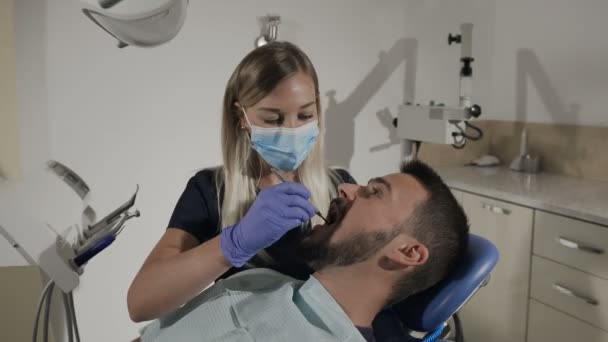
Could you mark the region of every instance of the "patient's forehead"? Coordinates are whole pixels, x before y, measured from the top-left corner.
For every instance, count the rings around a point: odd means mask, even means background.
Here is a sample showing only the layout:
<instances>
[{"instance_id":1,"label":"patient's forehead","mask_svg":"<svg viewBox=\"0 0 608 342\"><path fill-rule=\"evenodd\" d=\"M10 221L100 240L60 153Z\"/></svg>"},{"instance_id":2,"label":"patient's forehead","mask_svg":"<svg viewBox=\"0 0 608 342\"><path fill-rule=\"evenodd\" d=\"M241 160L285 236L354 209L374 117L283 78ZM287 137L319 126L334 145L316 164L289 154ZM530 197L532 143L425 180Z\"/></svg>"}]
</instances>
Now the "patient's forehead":
<instances>
[{"instance_id":1,"label":"patient's forehead","mask_svg":"<svg viewBox=\"0 0 608 342\"><path fill-rule=\"evenodd\" d=\"M405 214L406 217L410 215L417 205L425 201L428 196L428 192L420 182L414 177L408 174L402 173L395 173L381 177L390 184L391 190L391 200L395 206L402 210L402 214Z\"/></svg>"}]
</instances>

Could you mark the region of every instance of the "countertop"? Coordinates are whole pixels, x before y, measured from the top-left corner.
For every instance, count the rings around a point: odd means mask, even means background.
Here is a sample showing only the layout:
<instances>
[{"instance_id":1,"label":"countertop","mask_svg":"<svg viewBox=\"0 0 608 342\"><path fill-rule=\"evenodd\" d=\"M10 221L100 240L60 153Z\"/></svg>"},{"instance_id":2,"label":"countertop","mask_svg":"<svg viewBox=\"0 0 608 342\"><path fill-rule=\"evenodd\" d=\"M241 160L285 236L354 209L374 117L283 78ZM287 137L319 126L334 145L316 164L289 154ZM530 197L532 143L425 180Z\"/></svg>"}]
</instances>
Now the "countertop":
<instances>
[{"instance_id":1,"label":"countertop","mask_svg":"<svg viewBox=\"0 0 608 342\"><path fill-rule=\"evenodd\" d=\"M583 220L608 226L608 182L570 177L547 173L529 174L512 171L503 167L484 167L464 166L459 167L440 168L436 170L444 180L451 188L550 212Z\"/></svg>"}]
</instances>

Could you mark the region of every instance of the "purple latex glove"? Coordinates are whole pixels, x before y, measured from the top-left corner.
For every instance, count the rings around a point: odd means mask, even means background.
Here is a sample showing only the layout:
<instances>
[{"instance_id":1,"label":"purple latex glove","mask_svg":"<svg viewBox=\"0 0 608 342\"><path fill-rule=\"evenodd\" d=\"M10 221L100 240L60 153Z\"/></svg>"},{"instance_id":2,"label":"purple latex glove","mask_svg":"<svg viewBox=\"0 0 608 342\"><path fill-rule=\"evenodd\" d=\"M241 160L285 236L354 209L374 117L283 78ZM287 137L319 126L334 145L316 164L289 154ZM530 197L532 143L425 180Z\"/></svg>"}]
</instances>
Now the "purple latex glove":
<instances>
[{"instance_id":1,"label":"purple latex glove","mask_svg":"<svg viewBox=\"0 0 608 342\"><path fill-rule=\"evenodd\" d=\"M303 184L292 182L285 182L267 188L260 191L256 199L241 221L234 225L224 228L220 235L220 242L222 251L227 260L234 266L241 267L260 250L268 247L278 240L288 231L310 220L315 214L315 209L309 201L311 194Z\"/></svg>"}]
</instances>

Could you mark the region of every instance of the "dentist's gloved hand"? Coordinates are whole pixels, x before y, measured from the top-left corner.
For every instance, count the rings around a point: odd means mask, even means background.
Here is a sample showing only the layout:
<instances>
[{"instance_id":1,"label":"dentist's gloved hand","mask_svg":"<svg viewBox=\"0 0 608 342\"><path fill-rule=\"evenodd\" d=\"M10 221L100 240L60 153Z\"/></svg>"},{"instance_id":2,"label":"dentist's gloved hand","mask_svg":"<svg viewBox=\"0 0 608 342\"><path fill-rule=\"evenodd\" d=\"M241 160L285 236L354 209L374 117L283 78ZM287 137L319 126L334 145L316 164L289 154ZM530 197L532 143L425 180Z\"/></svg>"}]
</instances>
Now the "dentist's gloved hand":
<instances>
[{"instance_id":1,"label":"dentist's gloved hand","mask_svg":"<svg viewBox=\"0 0 608 342\"><path fill-rule=\"evenodd\" d=\"M278 240L288 231L306 222L315 215L315 209L309 201L311 194L303 184L292 182L285 182L267 188L260 191L256 199L242 220L236 224L223 229L220 235L220 242L222 251L227 260L234 266L241 267L259 251L271 245Z\"/></svg>"}]
</instances>

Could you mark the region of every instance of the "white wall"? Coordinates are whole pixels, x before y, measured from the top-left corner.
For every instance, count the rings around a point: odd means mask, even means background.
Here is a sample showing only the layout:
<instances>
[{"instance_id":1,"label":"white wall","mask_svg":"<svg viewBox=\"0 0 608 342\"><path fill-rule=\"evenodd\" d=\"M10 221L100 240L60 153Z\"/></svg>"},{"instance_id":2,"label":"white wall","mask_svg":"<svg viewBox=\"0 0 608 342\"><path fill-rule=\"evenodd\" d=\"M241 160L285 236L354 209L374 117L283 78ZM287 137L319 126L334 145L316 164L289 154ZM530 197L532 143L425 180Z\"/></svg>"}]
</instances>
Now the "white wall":
<instances>
[{"instance_id":1,"label":"white wall","mask_svg":"<svg viewBox=\"0 0 608 342\"><path fill-rule=\"evenodd\" d=\"M454 104L457 98L459 48L446 44L447 32L457 33L460 22L474 22L475 99L484 106L484 118L515 119L514 79L515 51L520 48L533 48L563 103L584 102L577 122L606 124L599 110L606 88L606 78L600 76L606 51L599 35L607 29L597 13L606 8L602 1L576 2L591 9L573 9L563 0L555 4L563 9L555 20L540 6L535 16L527 1L444 0L326 1L191 1L185 27L171 43L152 49L114 48L114 42L80 14L75 1L16 0L18 95L22 135L24 174L50 157L61 160L84 177L94 191L96 208L103 213L125 200L137 183L142 187L137 205L143 216L131 224L114 245L88 265L75 298L84 341L126 340L135 336L137 326L129 321L126 306L126 294L130 281L166 225L175 202L188 179L197 169L221 163L219 139L220 105L226 81L236 64L252 47L258 32L256 17L271 13L282 15L279 37L297 43L309 54L318 70L328 125L329 158L333 163L348 166L361 183L373 176L394 171L399 157L399 146L377 116L396 115L397 105L414 97L418 102L439 101ZM562 26L567 12L582 25L590 15L596 29L583 35L583 28L569 35L578 51L570 51L550 32ZM542 106L530 104L526 118L531 121L558 122L569 118L549 115ZM579 64L574 58L582 50L586 54ZM528 101L538 103L530 86Z\"/></svg>"},{"instance_id":2,"label":"white wall","mask_svg":"<svg viewBox=\"0 0 608 342\"><path fill-rule=\"evenodd\" d=\"M577 124L582 125L608 126L607 106L608 82L608 40L605 35L608 30L608 2L601 0L502 0L496 2L496 14L492 84L493 104L489 116L503 120L516 120L532 122Z\"/></svg>"},{"instance_id":3,"label":"white wall","mask_svg":"<svg viewBox=\"0 0 608 342\"><path fill-rule=\"evenodd\" d=\"M448 102L456 101L457 81L454 64L458 57L459 49L445 45L446 32L457 32L457 26L463 20L469 20L475 24L473 33L474 75L474 100L482 105L483 113L482 118L510 121L514 120L531 122L607 126L608 122L606 95L608 91L608 41L606 37L608 23L605 19L608 9L608 2L600 0L569 1L565 0L451 0L407 1L405 30L408 36L416 37L419 42L416 93L417 100L422 103L432 99Z\"/></svg>"}]
</instances>

